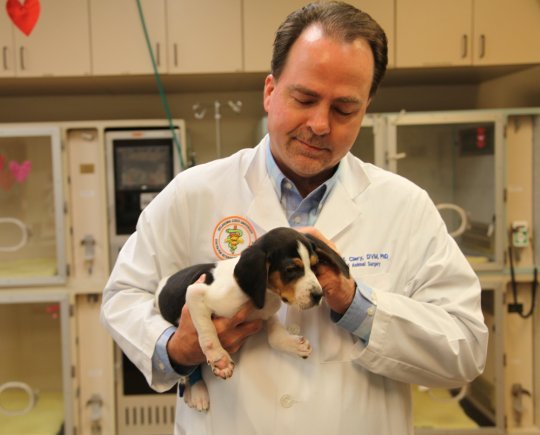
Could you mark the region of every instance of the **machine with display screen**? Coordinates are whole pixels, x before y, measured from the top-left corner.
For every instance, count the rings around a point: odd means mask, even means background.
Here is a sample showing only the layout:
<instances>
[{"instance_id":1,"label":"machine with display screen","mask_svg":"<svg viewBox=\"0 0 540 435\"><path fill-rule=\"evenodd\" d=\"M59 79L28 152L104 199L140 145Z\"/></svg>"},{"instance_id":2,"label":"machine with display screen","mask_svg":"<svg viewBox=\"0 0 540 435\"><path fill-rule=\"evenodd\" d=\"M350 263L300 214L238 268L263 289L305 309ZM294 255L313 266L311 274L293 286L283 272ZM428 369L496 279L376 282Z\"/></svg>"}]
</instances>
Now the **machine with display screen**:
<instances>
[{"instance_id":1,"label":"machine with display screen","mask_svg":"<svg viewBox=\"0 0 540 435\"><path fill-rule=\"evenodd\" d=\"M172 179L180 170L181 155L178 151L171 130L163 128L155 129L146 129L106 130L105 139L107 149L108 171L109 223L111 261L113 265L120 249L131 233L135 231L136 224L140 213L150 202ZM180 128L176 127L176 137L181 137ZM184 142L181 138L180 143Z\"/></svg>"}]
</instances>

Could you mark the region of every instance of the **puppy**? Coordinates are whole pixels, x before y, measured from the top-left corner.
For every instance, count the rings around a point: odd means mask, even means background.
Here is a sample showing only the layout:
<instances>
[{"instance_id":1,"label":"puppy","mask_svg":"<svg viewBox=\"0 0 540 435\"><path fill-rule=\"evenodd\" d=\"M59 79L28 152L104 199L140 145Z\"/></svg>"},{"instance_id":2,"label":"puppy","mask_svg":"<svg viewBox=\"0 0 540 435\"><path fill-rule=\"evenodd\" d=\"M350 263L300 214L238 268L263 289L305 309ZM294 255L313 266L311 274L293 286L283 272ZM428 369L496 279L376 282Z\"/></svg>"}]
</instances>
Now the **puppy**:
<instances>
[{"instance_id":1,"label":"puppy","mask_svg":"<svg viewBox=\"0 0 540 435\"><path fill-rule=\"evenodd\" d=\"M198 333L199 344L214 374L225 379L233 374L234 362L219 341L212 319L212 315L230 318L250 299L256 309L249 318L266 320L269 344L275 349L305 358L309 356L312 350L309 341L302 336L291 335L279 321L276 314L282 301L302 309L308 309L320 303L323 293L315 273L318 263L325 263L349 278L349 267L336 252L320 240L310 235L301 233L290 228L280 227L268 232L235 258L212 263L193 265L161 280L156 293L156 304L162 316L168 321L178 326L179 316L183 305L187 303L194 325ZM187 381L184 399L189 406L204 412L210 406L207 387L202 379L190 386ZM204 274L204 282L195 282Z\"/></svg>"}]
</instances>

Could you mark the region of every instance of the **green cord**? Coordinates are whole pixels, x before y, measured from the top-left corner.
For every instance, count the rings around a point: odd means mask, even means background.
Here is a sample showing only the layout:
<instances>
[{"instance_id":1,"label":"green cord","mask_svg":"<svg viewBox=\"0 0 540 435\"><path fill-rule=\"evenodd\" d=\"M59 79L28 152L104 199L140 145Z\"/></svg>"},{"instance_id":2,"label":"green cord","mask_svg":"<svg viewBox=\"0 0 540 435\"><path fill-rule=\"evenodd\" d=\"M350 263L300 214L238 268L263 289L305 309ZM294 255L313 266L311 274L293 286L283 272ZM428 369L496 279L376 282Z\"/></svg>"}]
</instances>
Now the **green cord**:
<instances>
[{"instance_id":1,"label":"green cord","mask_svg":"<svg viewBox=\"0 0 540 435\"><path fill-rule=\"evenodd\" d=\"M165 111L176 149L179 157L180 167L181 170L185 169L185 164L181 150L181 145L174 127L171 114L159 73L155 60L143 13L141 2L141 0L137 0L137 4L140 18L145 37L146 42L154 72L154 74L163 106Z\"/></svg>"}]
</instances>

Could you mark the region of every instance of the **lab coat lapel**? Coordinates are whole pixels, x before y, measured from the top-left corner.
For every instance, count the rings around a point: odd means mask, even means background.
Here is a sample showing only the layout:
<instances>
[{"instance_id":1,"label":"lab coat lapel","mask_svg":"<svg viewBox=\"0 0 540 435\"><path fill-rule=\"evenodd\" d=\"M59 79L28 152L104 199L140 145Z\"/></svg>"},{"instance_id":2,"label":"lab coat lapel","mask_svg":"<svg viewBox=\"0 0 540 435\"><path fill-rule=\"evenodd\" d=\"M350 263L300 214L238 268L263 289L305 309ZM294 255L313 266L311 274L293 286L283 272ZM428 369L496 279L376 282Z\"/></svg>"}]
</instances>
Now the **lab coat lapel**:
<instances>
[{"instance_id":1,"label":"lab coat lapel","mask_svg":"<svg viewBox=\"0 0 540 435\"><path fill-rule=\"evenodd\" d=\"M344 230L356 220L363 213L357 202L357 197L369 186L369 179L361 167L359 161L355 159L352 155L348 154L341 162L338 170L336 183L325 202L315 225L327 238L331 239Z\"/></svg>"},{"instance_id":2,"label":"lab coat lapel","mask_svg":"<svg viewBox=\"0 0 540 435\"><path fill-rule=\"evenodd\" d=\"M266 169L265 154L266 138L264 138L258 146L254 157L245 174L245 179L253 195L253 199L247 210L247 217L265 232L277 227L282 226L289 227L288 223Z\"/></svg>"}]
</instances>

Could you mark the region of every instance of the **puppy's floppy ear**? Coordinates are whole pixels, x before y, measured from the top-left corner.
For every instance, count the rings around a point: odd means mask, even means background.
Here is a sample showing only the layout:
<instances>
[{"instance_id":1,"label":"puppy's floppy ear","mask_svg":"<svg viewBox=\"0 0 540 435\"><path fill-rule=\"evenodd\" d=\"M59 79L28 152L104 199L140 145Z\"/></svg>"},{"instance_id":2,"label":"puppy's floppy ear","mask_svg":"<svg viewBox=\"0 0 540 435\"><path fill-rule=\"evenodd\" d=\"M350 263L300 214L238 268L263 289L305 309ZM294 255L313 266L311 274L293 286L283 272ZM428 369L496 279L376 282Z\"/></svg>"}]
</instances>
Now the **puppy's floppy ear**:
<instances>
[{"instance_id":1,"label":"puppy's floppy ear","mask_svg":"<svg viewBox=\"0 0 540 435\"><path fill-rule=\"evenodd\" d=\"M329 246L321 240L314 236L310 234L304 234L310 240L319 259L319 262L327 265L333 268L335 272L343 275L347 278L350 278L350 273L349 268L341 256Z\"/></svg>"},{"instance_id":2,"label":"puppy's floppy ear","mask_svg":"<svg viewBox=\"0 0 540 435\"><path fill-rule=\"evenodd\" d=\"M268 273L266 261L267 257L266 252L262 250L259 246L253 245L242 252L239 260L234 269L234 276L241 289L250 297L257 309L262 309L264 305L267 285Z\"/></svg>"}]
</instances>

